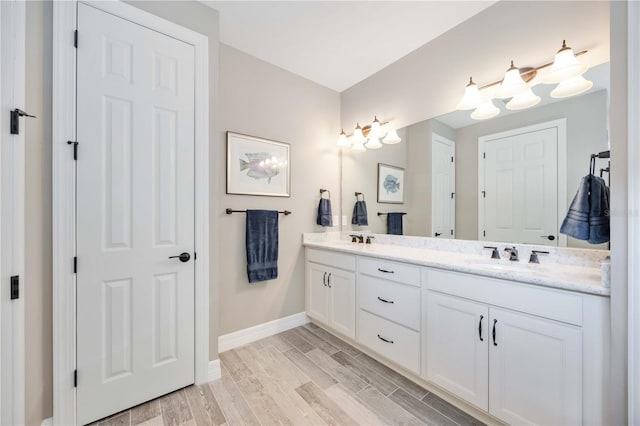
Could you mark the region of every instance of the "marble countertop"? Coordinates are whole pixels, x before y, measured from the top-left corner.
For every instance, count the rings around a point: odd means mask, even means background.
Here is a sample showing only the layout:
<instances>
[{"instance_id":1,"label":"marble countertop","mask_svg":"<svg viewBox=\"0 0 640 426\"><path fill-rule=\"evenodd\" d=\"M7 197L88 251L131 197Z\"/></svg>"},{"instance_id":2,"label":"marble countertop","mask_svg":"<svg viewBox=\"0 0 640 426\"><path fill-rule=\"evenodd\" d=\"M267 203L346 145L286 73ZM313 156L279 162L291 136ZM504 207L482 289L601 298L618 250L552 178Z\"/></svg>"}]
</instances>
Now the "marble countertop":
<instances>
[{"instance_id":1,"label":"marble countertop","mask_svg":"<svg viewBox=\"0 0 640 426\"><path fill-rule=\"evenodd\" d=\"M408 263L428 267L520 282L530 284L602 296L610 296L610 289L602 286L602 274L601 269L590 265L572 265L553 263L545 263L545 259L541 255L540 264L529 264L522 254L520 262L512 262L505 258L498 260L489 258L489 253L484 256L473 254L387 244L359 244L344 240L332 240L323 242L304 241L304 246L312 248L330 250Z\"/></svg>"}]
</instances>

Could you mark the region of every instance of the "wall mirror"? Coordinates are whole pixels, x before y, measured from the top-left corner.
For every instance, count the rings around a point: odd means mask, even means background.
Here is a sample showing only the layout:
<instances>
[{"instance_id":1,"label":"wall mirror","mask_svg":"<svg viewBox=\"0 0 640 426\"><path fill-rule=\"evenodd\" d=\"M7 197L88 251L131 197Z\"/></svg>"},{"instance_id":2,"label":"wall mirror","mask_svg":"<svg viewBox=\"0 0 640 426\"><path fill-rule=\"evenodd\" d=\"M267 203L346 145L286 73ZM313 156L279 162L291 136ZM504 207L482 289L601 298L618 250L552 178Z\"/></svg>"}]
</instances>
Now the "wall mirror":
<instances>
[{"instance_id":1,"label":"wall mirror","mask_svg":"<svg viewBox=\"0 0 640 426\"><path fill-rule=\"evenodd\" d=\"M342 207L347 220L346 230L387 233L386 212L403 212L403 235L536 244L569 247L606 249L607 244L593 245L559 234L559 228L581 180L589 171L591 156L608 150L609 62L589 68L584 77L593 82L593 88L581 94L565 98L551 98L552 85L538 85L533 89L541 98L541 103L520 111L507 110L504 100L495 99L494 103L501 111L496 117L477 121L470 117L471 111L455 111L398 129L402 142L395 145L385 145L380 149L357 152L344 149L342 155ZM403 169L403 204L378 202L379 163ZM363 193L368 209L368 226L350 225L357 192ZM609 158L595 158L595 175L601 175L608 182ZM395 188L396 182L392 181L388 186Z\"/></svg>"}]
</instances>

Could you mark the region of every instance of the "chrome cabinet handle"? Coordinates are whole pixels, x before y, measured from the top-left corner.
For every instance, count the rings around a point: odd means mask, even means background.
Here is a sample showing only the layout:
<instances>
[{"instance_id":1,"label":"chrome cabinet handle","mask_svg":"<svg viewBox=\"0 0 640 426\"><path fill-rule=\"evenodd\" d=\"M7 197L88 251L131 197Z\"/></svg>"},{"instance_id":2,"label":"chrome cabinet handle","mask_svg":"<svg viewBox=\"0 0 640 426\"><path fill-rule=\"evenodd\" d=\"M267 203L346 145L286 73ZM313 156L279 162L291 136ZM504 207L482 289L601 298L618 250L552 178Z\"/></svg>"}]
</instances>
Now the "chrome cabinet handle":
<instances>
[{"instance_id":1,"label":"chrome cabinet handle","mask_svg":"<svg viewBox=\"0 0 640 426\"><path fill-rule=\"evenodd\" d=\"M327 283L329 288L332 288L331 283L331 279L332 273L329 273L327 279Z\"/></svg>"},{"instance_id":2,"label":"chrome cabinet handle","mask_svg":"<svg viewBox=\"0 0 640 426\"><path fill-rule=\"evenodd\" d=\"M327 274L327 272L324 272L323 279L323 284L326 288L327 285L326 280Z\"/></svg>"},{"instance_id":3,"label":"chrome cabinet handle","mask_svg":"<svg viewBox=\"0 0 640 426\"><path fill-rule=\"evenodd\" d=\"M378 296L377 299L382 302L392 304L394 303L394 301L390 301L382 298Z\"/></svg>"},{"instance_id":4,"label":"chrome cabinet handle","mask_svg":"<svg viewBox=\"0 0 640 426\"><path fill-rule=\"evenodd\" d=\"M478 327L479 339L480 341L484 341L484 340L482 336L482 323L484 316L482 315L480 315L479 325Z\"/></svg>"},{"instance_id":5,"label":"chrome cabinet handle","mask_svg":"<svg viewBox=\"0 0 640 426\"><path fill-rule=\"evenodd\" d=\"M377 337L381 340L387 343L393 344L394 342L395 341L386 339L378 334Z\"/></svg>"},{"instance_id":6,"label":"chrome cabinet handle","mask_svg":"<svg viewBox=\"0 0 640 426\"><path fill-rule=\"evenodd\" d=\"M496 327L497 319L494 319L493 326L492 337L493 335L493 344L494 346L498 346L498 345L496 341Z\"/></svg>"},{"instance_id":7,"label":"chrome cabinet handle","mask_svg":"<svg viewBox=\"0 0 640 426\"><path fill-rule=\"evenodd\" d=\"M378 271L384 273L389 273L393 274L395 272L391 270L387 270L379 268L378 268Z\"/></svg>"}]
</instances>

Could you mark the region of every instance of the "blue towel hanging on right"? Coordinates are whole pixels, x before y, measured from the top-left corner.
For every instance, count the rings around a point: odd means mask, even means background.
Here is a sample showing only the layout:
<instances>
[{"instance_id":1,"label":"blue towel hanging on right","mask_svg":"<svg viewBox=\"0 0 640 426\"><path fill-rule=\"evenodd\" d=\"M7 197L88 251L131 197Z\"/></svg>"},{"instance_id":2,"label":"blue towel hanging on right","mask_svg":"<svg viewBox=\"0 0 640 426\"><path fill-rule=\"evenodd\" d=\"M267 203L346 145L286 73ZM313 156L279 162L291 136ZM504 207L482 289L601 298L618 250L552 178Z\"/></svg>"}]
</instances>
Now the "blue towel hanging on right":
<instances>
[{"instance_id":1,"label":"blue towel hanging on right","mask_svg":"<svg viewBox=\"0 0 640 426\"><path fill-rule=\"evenodd\" d=\"M560 232L577 239L587 241L591 244L598 244L608 242L610 237L609 194L609 189L603 179L592 174L590 174L582 178L577 192L572 202L565 218L560 228Z\"/></svg>"},{"instance_id":2,"label":"blue towel hanging on right","mask_svg":"<svg viewBox=\"0 0 640 426\"><path fill-rule=\"evenodd\" d=\"M387 233L391 235L403 235L403 218L404 214L400 212L391 212L387 214Z\"/></svg>"}]
</instances>

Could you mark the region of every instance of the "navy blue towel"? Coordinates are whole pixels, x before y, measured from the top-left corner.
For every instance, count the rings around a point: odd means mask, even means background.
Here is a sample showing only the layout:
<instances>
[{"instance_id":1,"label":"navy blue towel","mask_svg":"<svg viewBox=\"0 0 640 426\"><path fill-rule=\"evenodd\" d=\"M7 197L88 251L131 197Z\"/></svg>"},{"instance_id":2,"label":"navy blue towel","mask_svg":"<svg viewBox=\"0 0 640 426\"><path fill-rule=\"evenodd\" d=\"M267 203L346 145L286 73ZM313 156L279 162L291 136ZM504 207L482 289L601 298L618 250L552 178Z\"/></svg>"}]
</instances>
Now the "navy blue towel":
<instances>
[{"instance_id":1,"label":"navy blue towel","mask_svg":"<svg viewBox=\"0 0 640 426\"><path fill-rule=\"evenodd\" d=\"M590 174L582 178L579 188L571 204L568 212L560 228L560 232L580 240L585 240L592 244L597 244L609 241L610 233L609 202L609 190L604 180L596 176Z\"/></svg>"},{"instance_id":2,"label":"navy blue towel","mask_svg":"<svg viewBox=\"0 0 640 426\"><path fill-rule=\"evenodd\" d=\"M279 220L278 211L262 210L247 210L246 215L246 249L248 281L250 283L274 279L278 276L277 264L278 256L278 225Z\"/></svg>"},{"instance_id":3,"label":"navy blue towel","mask_svg":"<svg viewBox=\"0 0 640 426\"><path fill-rule=\"evenodd\" d=\"M403 235L403 213L397 212L391 212L387 214L387 233L391 235Z\"/></svg>"},{"instance_id":4,"label":"navy blue towel","mask_svg":"<svg viewBox=\"0 0 640 426\"><path fill-rule=\"evenodd\" d=\"M353 212L352 217L352 224L362 226L368 226L368 217L366 203L365 201L356 201Z\"/></svg>"},{"instance_id":5,"label":"navy blue towel","mask_svg":"<svg viewBox=\"0 0 640 426\"><path fill-rule=\"evenodd\" d=\"M317 224L321 226L328 227L333 226L332 219L332 212L330 199L321 198L319 203L317 217Z\"/></svg>"}]
</instances>

